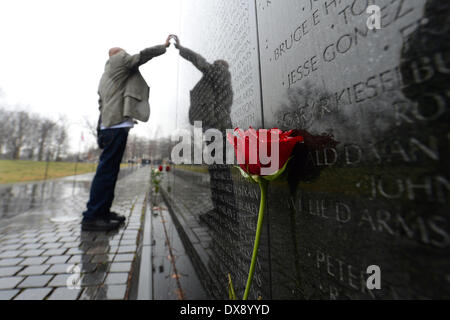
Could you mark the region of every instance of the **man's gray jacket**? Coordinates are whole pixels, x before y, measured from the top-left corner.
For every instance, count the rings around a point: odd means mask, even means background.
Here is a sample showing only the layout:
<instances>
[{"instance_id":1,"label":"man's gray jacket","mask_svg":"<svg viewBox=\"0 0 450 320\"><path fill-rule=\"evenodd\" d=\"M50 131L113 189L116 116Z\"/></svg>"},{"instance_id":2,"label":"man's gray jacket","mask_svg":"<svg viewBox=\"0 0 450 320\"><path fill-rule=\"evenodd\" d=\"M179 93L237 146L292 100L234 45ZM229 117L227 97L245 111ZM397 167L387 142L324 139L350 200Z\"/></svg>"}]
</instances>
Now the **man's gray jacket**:
<instances>
[{"instance_id":1,"label":"man's gray jacket","mask_svg":"<svg viewBox=\"0 0 450 320\"><path fill-rule=\"evenodd\" d=\"M130 118L145 122L148 121L150 114L149 95L150 89L138 69L140 65L145 63L154 57L164 54L167 51L165 45L160 45L142 50L139 54L134 55L130 55L124 51L122 51L110 57L106 64L104 72L100 81L98 92L99 96L99 107L101 114L101 123L107 128L125 121Z\"/></svg>"}]
</instances>

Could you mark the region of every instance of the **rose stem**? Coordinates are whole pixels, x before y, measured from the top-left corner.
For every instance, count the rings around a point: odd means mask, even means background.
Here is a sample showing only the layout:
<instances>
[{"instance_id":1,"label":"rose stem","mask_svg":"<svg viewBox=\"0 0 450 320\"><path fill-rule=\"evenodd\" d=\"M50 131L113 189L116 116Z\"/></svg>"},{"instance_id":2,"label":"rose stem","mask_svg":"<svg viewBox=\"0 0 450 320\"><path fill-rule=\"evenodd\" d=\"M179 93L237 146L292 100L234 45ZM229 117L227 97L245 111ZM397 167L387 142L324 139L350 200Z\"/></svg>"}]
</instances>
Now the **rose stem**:
<instances>
[{"instance_id":1,"label":"rose stem","mask_svg":"<svg viewBox=\"0 0 450 320\"><path fill-rule=\"evenodd\" d=\"M261 194L260 206L259 210L257 226L255 238L251 264L247 281L246 288L244 293L243 300L247 300L249 293L254 274L257 256L259 244L260 235L261 235L263 221L265 208L266 204L266 196L269 182L261 177L259 179L259 183Z\"/></svg>"}]
</instances>

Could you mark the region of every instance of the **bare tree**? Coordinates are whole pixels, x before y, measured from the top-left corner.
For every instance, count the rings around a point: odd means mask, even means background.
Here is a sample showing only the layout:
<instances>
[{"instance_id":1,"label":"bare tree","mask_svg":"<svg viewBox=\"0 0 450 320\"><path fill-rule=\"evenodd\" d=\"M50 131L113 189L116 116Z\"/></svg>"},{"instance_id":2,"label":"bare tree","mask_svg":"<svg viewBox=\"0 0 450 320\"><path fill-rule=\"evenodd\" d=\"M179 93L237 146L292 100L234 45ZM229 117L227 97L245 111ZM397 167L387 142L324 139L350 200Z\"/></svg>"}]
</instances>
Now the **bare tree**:
<instances>
[{"instance_id":1,"label":"bare tree","mask_svg":"<svg viewBox=\"0 0 450 320\"><path fill-rule=\"evenodd\" d=\"M35 133L39 132L39 131L41 123L41 119L38 115L34 114L30 114L29 117L30 117L28 129L26 130L24 142L25 147L28 149L28 159L34 159L37 151L39 147L39 140Z\"/></svg>"},{"instance_id":2,"label":"bare tree","mask_svg":"<svg viewBox=\"0 0 450 320\"><path fill-rule=\"evenodd\" d=\"M68 143L68 135L66 127L67 122L64 117L60 117L57 123L49 119L41 117L35 114L31 114L25 111L10 111L0 108L0 156L4 148L11 158L16 160L26 155L26 159L36 159L40 161L44 160L45 155L58 158L67 151Z\"/></svg>"},{"instance_id":3,"label":"bare tree","mask_svg":"<svg viewBox=\"0 0 450 320\"><path fill-rule=\"evenodd\" d=\"M8 139L8 133L10 129L9 116L10 118L10 112L9 112L2 108L0 108L0 155L4 154L3 153L3 150L5 146Z\"/></svg>"},{"instance_id":4,"label":"bare tree","mask_svg":"<svg viewBox=\"0 0 450 320\"><path fill-rule=\"evenodd\" d=\"M19 159L21 150L24 145L26 134L29 127L30 122L30 118L27 112L23 111L13 112L11 117L9 119L11 126L10 131L10 136L7 141L8 147L11 153L11 158L15 160Z\"/></svg>"},{"instance_id":5,"label":"bare tree","mask_svg":"<svg viewBox=\"0 0 450 320\"><path fill-rule=\"evenodd\" d=\"M49 119L42 119L41 122L38 133L39 138L38 155L38 161L42 161L44 156L45 151L47 146L48 139L51 135L51 131L53 130L56 125L56 123Z\"/></svg>"},{"instance_id":6,"label":"bare tree","mask_svg":"<svg viewBox=\"0 0 450 320\"><path fill-rule=\"evenodd\" d=\"M61 157L61 155L67 151L67 140L68 136L66 127L63 122L63 125L57 125L54 131L53 139L55 143L55 154L54 156L56 161L60 161Z\"/></svg>"},{"instance_id":7,"label":"bare tree","mask_svg":"<svg viewBox=\"0 0 450 320\"><path fill-rule=\"evenodd\" d=\"M125 153L125 158L130 160L134 160L136 159L137 143L138 137L135 135L130 135L130 136L127 141L127 145Z\"/></svg>"},{"instance_id":8,"label":"bare tree","mask_svg":"<svg viewBox=\"0 0 450 320\"><path fill-rule=\"evenodd\" d=\"M84 121L84 126L92 136L96 139L97 137L97 122L93 122L86 116L83 117Z\"/></svg>"}]
</instances>

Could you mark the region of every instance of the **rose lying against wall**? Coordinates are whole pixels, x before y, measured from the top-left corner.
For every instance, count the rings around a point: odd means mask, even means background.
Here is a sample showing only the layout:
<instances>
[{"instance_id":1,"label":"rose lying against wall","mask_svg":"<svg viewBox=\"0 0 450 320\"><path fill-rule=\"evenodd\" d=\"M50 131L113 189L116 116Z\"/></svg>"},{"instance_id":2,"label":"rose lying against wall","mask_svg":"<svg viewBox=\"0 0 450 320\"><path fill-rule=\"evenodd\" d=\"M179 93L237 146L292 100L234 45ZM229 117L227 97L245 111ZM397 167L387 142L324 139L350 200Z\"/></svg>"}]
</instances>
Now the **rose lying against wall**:
<instances>
[{"instance_id":1,"label":"rose lying against wall","mask_svg":"<svg viewBox=\"0 0 450 320\"><path fill-rule=\"evenodd\" d=\"M239 169L244 177L250 182L259 184L261 193L260 205L251 263L243 300L247 300L254 274L266 202L267 191L269 182L279 178L285 170L291 158L292 153L297 143L303 143L304 139L301 135L298 135L292 130L284 132L276 128L268 130L264 129L256 130L250 127L246 132L238 128L234 130L234 135L228 133L227 137L230 144L234 146ZM233 300L237 299L230 275L228 275L229 287L229 297ZM276 150L276 155L274 160L274 150ZM270 149L270 159L268 151Z\"/></svg>"}]
</instances>

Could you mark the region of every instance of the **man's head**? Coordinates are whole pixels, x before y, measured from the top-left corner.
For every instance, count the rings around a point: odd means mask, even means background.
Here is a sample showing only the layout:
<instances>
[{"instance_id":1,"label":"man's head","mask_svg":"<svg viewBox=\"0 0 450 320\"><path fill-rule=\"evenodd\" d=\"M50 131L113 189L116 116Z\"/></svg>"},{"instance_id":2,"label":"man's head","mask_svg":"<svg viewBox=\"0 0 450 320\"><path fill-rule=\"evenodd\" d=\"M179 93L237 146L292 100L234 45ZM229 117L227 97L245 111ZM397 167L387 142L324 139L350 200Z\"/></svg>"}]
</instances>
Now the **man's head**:
<instances>
[{"instance_id":1,"label":"man's head","mask_svg":"<svg viewBox=\"0 0 450 320\"><path fill-rule=\"evenodd\" d=\"M109 50L109 57L111 57L116 54L122 51L125 51L122 48L118 47L114 47L110 49Z\"/></svg>"},{"instance_id":2,"label":"man's head","mask_svg":"<svg viewBox=\"0 0 450 320\"><path fill-rule=\"evenodd\" d=\"M216 60L215 62L214 60L214 65L216 65L224 67L226 69L230 68L229 67L228 61L227 63L225 60Z\"/></svg>"}]
</instances>

